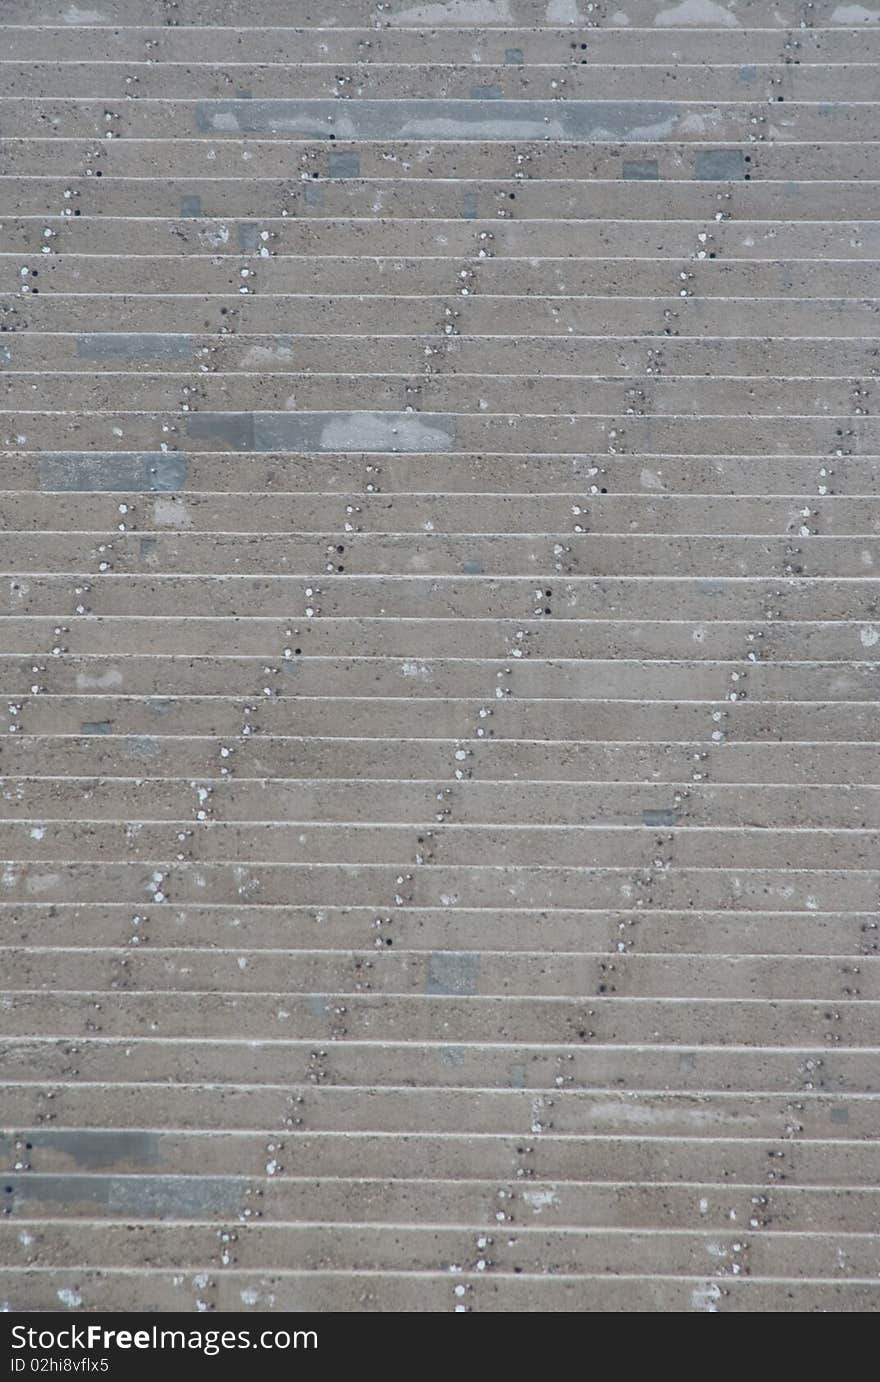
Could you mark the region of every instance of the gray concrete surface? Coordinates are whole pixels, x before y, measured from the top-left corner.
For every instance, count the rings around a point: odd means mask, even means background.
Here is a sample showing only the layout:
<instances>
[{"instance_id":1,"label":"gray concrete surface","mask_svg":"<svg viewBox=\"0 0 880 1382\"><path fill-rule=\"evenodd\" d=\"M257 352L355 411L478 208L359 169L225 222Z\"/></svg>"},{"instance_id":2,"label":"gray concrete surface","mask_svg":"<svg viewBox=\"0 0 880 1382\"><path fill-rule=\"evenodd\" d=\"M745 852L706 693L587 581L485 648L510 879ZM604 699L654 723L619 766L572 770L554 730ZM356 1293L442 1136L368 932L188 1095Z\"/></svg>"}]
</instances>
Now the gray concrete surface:
<instances>
[{"instance_id":1,"label":"gray concrete surface","mask_svg":"<svg viewBox=\"0 0 880 1382\"><path fill-rule=\"evenodd\" d=\"M1 1306L12 1311L875 1312L880 1304L877 651L880 647L877 133L880 8L823 0L341 0L329 7L293 0L6 0L2 15L0 320L3 622L0 829L3 994Z\"/></svg>"}]
</instances>

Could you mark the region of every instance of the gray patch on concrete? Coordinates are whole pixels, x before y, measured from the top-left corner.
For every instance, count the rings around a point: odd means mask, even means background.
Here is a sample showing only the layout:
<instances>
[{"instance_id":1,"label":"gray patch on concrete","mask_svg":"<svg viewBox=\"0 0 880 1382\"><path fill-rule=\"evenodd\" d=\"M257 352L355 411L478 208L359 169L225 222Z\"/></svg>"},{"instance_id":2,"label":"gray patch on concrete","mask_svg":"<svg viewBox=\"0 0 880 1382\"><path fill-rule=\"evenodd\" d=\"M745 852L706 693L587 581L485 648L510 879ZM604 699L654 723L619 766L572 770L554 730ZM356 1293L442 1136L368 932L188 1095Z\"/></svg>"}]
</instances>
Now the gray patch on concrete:
<instances>
[{"instance_id":1,"label":"gray patch on concrete","mask_svg":"<svg viewBox=\"0 0 880 1382\"><path fill-rule=\"evenodd\" d=\"M316 414L320 431L319 446L327 450L439 452L451 450L453 446L453 419L440 415L421 415L384 413ZM275 449L271 445L263 449Z\"/></svg>"},{"instance_id":2,"label":"gray patch on concrete","mask_svg":"<svg viewBox=\"0 0 880 1382\"><path fill-rule=\"evenodd\" d=\"M675 826L678 821L678 811L674 808L660 808L658 809L650 809L642 811L642 823L646 826L656 827L661 826Z\"/></svg>"},{"instance_id":3,"label":"gray patch on concrete","mask_svg":"<svg viewBox=\"0 0 880 1382\"><path fill-rule=\"evenodd\" d=\"M328 162L328 172L330 178L356 178L360 176L360 159L358 154L353 152L330 152Z\"/></svg>"},{"instance_id":4,"label":"gray patch on concrete","mask_svg":"<svg viewBox=\"0 0 880 1382\"><path fill-rule=\"evenodd\" d=\"M462 214L464 219L477 219L478 215L478 194L473 191L466 191L463 195L463 207Z\"/></svg>"},{"instance_id":5,"label":"gray patch on concrete","mask_svg":"<svg viewBox=\"0 0 880 1382\"><path fill-rule=\"evenodd\" d=\"M190 438L220 443L220 449L227 449L233 451L254 451L254 414L245 412L203 412L189 414L186 419L186 433Z\"/></svg>"},{"instance_id":6,"label":"gray patch on concrete","mask_svg":"<svg viewBox=\"0 0 880 1382\"><path fill-rule=\"evenodd\" d=\"M250 1183L243 1178L220 1176L213 1177L195 1176L131 1177L110 1177L107 1207L131 1218L176 1218L199 1217L205 1214L237 1214Z\"/></svg>"},{"instance_id":7,"label":"gray patch on concrete","mask_svg":"<svg viewBox=\"0 0 880 1382\"><path fill-rule=\"evenodd\" d=\"M260 234L258 225L253 223L238 223L237 228L237 236L240 249L244 252L251 252L257 250L260 244Z\"/></svg>"},{"instance_id":8,"label":"gray patch on concrete","mask_svg":"<svg viewBox=\"0 0 880 1382\"><path fill-rule=\"evenodd\" d=\"M197 195L188 195L181 198L180 209L180 216L189 218L200 217L202 213L201 197Z\"/></svg>"},{"instance_id":9,"label":"gray patch on concrete","mask_svg":"<svg viewBox=\"0 0 880 1382\"><path fill-rule=\"evenodd\" d=\"M429 955L425 988L426 994L445 995L459 995L463 996L476 994L478 990L479 966L479 955L473 953L457 952L434 952Z\"/></svg>"},{"instance_id":10,"label":"gray patch on concrete","mask_svg":"<svg viewBox=\"0 0 880 1382\"><path fill-rule=\"evenodd\" d=\"M622 175L625 180L657 180L659 175L658 168L658 163L656 159L639 159L635 160L624 160L622 164Z\"/></svg>"},{"instance_id":11,"label":"gray patch on concrete","mask_svg":"<svg viewBox=\"0 0 880 1382\"><path fill-rule=\"evenodd\" d=\"M177 703L174 699L170 698L156 697L150 697L148 704L148 708L149 712L153 717L160 718L167 716L172 709Z\"/></svg>"},{"instance_id":12,"label":"gray patch on concrete","mask_svg":"<svg viewBox=\"0 0 880 1382\"><path fill-rule=\"evenodd\" d=\"M499 100L503 99L503 91L496 85L476 85L471 88L470 95L471 99L478 101L487 100Z\"/></svg>"},{"instance_id":13,"label":"gray patch on concrete","mask_svg":"<svg viewBox=\"0 0 880 1382\"><path fill-rule=\"evenodd\" d=\"M700 150L695 157L695 178L702 180L743 180L746 170L745 157L743 151L739 149Z\"/></svg>"},{"instance_id":14,"label":"gray patch on concrete","mask_svg":"<svg viewBox=\"0 0 880 1382\"><path fill-rule=\"evenodd\" d=\"M187 335L140 333L91 333L76 336L76 351L79 358L94 360L107 360L116 359L128 361L151 360L188 360L192 358L192 338Z\"/></svg>"},{"instance_id":15,"label":"gray patch on concrete","mask_svg":"<svg viewBox=\"0 0 880 1382\"><path fill-rule=\"evenodd\" d=\"M489 112L486 100L410 99L295 100L276 99L245 101L205 100L195 105L195 124L198 131L212 133L291 133L313 138L362 139L430 139L479 140L553 139L582 141L604 139L643 141L670 137L682 113L679 106L661 102L523 101L494 99Z\"/></svg>"},{"instance_id":16,"label":"gray patch on concrete","mask_svg":"<svg viewBox=\"0 0 880 1382\"><path fill-rule=\"evenodd\" d=\"M317 183L311 182L306 184L304 192L304 199L306 204L310 206L319 207L322 205L324 197L323 188Z\"/></svg>"},{"instance_id":17,"label":"gray patch on concrete","mask_svg":"<svg viewBox=\"0 0 880 1382\"><path fill-rule=\"evenodd\" d=\"M510 65L522 65L524 62L524 54L522 48L506 48L504 56L504 63Z\"/></svg>"},{"instance_id":18,"label":"gray patch on concrete","mask_svg":"<svg viewBox=\"0 0 880 1382\"><path fill-rule=\"evenodd\" d=\"M218 442L233 451L309 451L313 450L407 452L450 451L454 444L454 419L445 415L372 412L234 413L191 413L185 421L189 438Z\"/></svg>"},{"instance_id":19,"label":"gray patch on concrete","mask_svg":"<svg viewBox=\"0 0 880 1382\"><path fill-rule=\"evenodd\" d=\"M16 1209L26 1209L29 1205L44 1204L59 1204L69 1209L76 1205L106 1206L108 1202L107 1193L109 1178L86 1175L43 1175L29 1172L25 1175L9 1175L4 1178L4 1199L6 1208L13 1197Z\"/></svg>"},{"instance_id":20,"label":"gray patch on concrete","mask_svg":"<svg viewBox=\"0 0 880 1382\"><path fill-rule=\"evenodd\" d=\"M474 575L482 574L484 569L482 561L477 559L470 559L463 562L462 567L463 574Z\"/></svg>"},{"instance_id":21,"label":"gray patch on concrete","mask_svg":"<svg viewBox=\"0 0 880 1382\"><path fill-rule=\"evenodd\" d=\"M106 735L112 733L112 721L107 720L103 721L82 721L80 727L80 733L84 735Z\"/></svg>"},{"instance_id":22,"label":"gray patch on concrete","mask_svg":"<svg viewBox=\"0 0 880 1382\"><path fill-rule=\"evenodd\" d=\"M188 465L186 456L178 452L115 453L89 452L71 452L42 455L39 461L40 488L45 491L70 492L145 492L178 490L185 485Z\"/></svg>"},{"instance_id":23,"label":"gray patch on concrete","mask_svg":"<svg viewBox=\"0 0 880 1382\"><path fill-rule=\"evenodd\" d=\"M124 750L128 756L140 758L150 758L158 756L160 752L160 746L157 740L151 736L130 736L125 743Z\"/></svg>"},{"instance_id":24,"label":"gray patch on concrete","mask_svg":"<svg viewBox=\"0 0 880 1382\"><path fill-rule=\"evenodd\" d=\"M461 1067L465 1064L466 1052L462 1046L446 1045L439 1048L439 1059L442 1064L451 1067Z\"/></svg>"},{"instance_id":25,"label":"gray patch on concrete","mask_svg":"<svg viewBox=\"0 0 880 1382\"><path fill-rule=\"evenodd\" d=\"M154 1218L191 1218L209 1214L225 1215L237 1213L250 1183L241 1177L165 1176L141 1175L111 1176L96 1174L50 1175L30 1173L6 1178L5 1185L10 1185L17 1209L25 1210L32 1205L59 1205L68 1210L77 1205L87 1205L123 1214L129 1219Z\"/></svg>"},{"instance_id":26,"label":"gray patch on concrete","mask_svg":"<svg viewBox=\"0 0 880 1382\"><path fill-rule=\"evenodd\" d=\"M40 1150L52 1151L67 1157L84 1171L99 1170L123 1163L131 1163L146 1167L158 1164L160 1142L158 1134L149 1131L112 1129L90 1130L38 1129L27 1136L37 1160Z\"/></svg>"},{"instance_id":27,"label":"gray patch on concrete","mask_svg":"<svg viewBox=\"0 0 880 1382\"><path fill-rule=\"evenodd\" d=\"M849 1109L844 1106L841 1107L832 1107L830 1111L830 1121L839 1124L849 1124Z\"/></svg>"}]
</instances>

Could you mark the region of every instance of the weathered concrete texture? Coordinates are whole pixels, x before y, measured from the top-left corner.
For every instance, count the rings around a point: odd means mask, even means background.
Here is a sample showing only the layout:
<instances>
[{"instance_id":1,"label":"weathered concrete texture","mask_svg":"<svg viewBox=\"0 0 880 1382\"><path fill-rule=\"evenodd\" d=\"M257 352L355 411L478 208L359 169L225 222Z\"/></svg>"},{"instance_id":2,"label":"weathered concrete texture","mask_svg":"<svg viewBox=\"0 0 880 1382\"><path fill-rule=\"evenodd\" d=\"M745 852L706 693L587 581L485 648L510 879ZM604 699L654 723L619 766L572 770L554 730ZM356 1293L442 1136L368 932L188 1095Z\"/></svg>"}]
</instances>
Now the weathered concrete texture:
<instances>
[{"instance_id":1,"label":"weathered concrete texture","mask_svg":"<svg viewBox=\"0 0 880 1382\"><path fill-rule=\"evenodd\" d=\"M832 0L336 0L182 0L160 8L149 0L5 0L4 27L0 392L2 1006L0 1307L15 1310L702 1312L876 1312L880 1307L879 918L880 770L875 750L880 601L876 131L880 9Z\"/></svg>"}]
</instances>

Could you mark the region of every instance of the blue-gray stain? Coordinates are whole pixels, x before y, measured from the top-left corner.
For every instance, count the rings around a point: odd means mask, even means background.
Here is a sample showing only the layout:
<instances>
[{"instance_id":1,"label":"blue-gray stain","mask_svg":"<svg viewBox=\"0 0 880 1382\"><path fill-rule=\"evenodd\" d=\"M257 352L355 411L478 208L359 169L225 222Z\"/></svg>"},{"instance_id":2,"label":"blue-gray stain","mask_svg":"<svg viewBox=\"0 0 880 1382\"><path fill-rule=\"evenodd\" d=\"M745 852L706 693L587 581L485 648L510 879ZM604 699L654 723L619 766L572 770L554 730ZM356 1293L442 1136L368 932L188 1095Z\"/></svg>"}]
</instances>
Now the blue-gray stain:
<instances>
[{"instance_id":1,"label":"blue-gray stain","mask_svg":"<svg viewBox=\"0 0 880 1382\"><path fill-rule=\"evenodd\" d=\"M207 133L287 133L326 140L332 135L341 140L408 138L464 140L552 139L586 141L602 138L641 141L670 138L683 111L680 106L658 102L528 101L484 98L477 100L437 99L355 99L346 101L281 99L241 101L205 100L195 105L195 127Z\"/></svg>"},{"instance_id":2,"label":"blue-gray stain","mask_svg":"<svg viewBox=\"0 0 880 1382\"><path fill-rule=\"evenodd\" d=\"M656 159L639 159L635 160L624 160L622 164L622 175L625 180L657 180L659 175L658 170L658 163Z\"/></svg>"},{"instance_id":3,"label":"blue-gray stain","mask_svg":"<svg viewBox=\"0 0 880 1382\"><path fill-rule=\"evenodd\" d=\"M503 93L500 87L494 85L477 85L471 88L470 95L471 99L476 101L491 100L499 100L503 99Z\"/></svg>"},{"instance_id":4,"label":"blue-gray stain","mask_svg":"<svg viewBox=\"0 0 880 1382\"><path fill-rule=\"evenodd\" d=\"M187 457L179 452L132 453L70 452L40 456L39 464L40 486L45 491L70 492L154 492L179 490L184 486L187 474Z\"/></svg>"},{"instance_id":5,"label":"blue-gray stain","mask_svg":"<svg viewBox=\"0 0 880 1382\"><path fill-rule=\"evenodd\" d=\"M463 207L462 214L464 219L477 219L478 215L478 194L473 191L466 191L463 195Z\"/></svg>"},{"instance_id":6,"label":"blue-gray stain","mask_svg":"<svg viewBox=\"0 0 880 1382\"><path fill-rule=\"evenodd\" d=\"M305 185L304 194L304 199L307 206L320 207L323 202L323 188L318 184L314 182L310 182Z\"/></svg>"},{"instance_id":7,"label":"blue-gray stain","mask_svg":"<svg viewBox=\"0 0 880 1382\"><path fill-rule=\"evenodd\" d=\"M129 756L137 758L150 758L158 756L160 752L160 745L157 739L151 736L140 735L136 736L129 736L125 743L125 751Z\"/></svg>"},{"instance_id":8,"label":"blue-gray stain","mask_svg":"<svg viewBox=\"0 0 880 1382\"><path fill-rule=\"evenodd\" d=\"M80 1169L86 1171L99 1170L125 1163L146 1167L155 1166L159 1160L159 1135L153 1132L138 1130L122 1130L38 1129L28 1133L28 1139L32 1146L32 1160L38 1170L42 1152L59 1154L69 1159Z\"/></svg>"},{"instance_id":9,"label":"blue-gray stain","mask_svg":"<svg viewBox=\"0 0 880 1382\"><path fill-rule=\"evenodd\" d=\"M186 431L190 438L217 443L212 449L238 451L254 451L254 414L230 412L218 413L201 412L189 414L186 419Z\"/></svg>"},{"instance_id":10,"label":"blue-gray stain","mask_svg":"<svg viewBox=\"0 0 880 1382\"><path fill-rule=\"evenodd\" d=\"M29 1205L92 1206L135 1220L145 1218L193 1218L211 1214L225 1216L239 1213L250 1183L243 1178L224 1176L107 1175L103 1174L47 1175L31 1174L7 1177L5 1183L11 1185L16 1206L23 1210Z\"/></svg>"},{"instance_id":11,"label":"blue-gray stain","mask_svg":"<svg viewBox=\"0 0 880 1382\"><path fill-rule=\"evenodd\" d=\"M666 826L675 826L678 821L678 811L674 808L659 808L657 809L647 809L642 812L642 825L653 827Z\"/></svg>"},{"instance_id":12,"label":"blue-gray stain","mask_svg":"<svg viewBox=\"0 0 880 1382\"><path fill-rule=\"evenodd\" d=\"M512 65L522 65L524 61L524 56L522 48L509 48L505 50L504 59L505 64Z\"/></svg>"},{"instance_id":13,"label":"blue-gray stain","mask_svg":"<svg viewBox=\"0 0 880 1382\"><path fill-rule=\"evenodd\" d=\"M113 722L108 720L103 721L85 721L81 723L80 728L81 735L109 735L112 731Z\"/></svg>"},{"instance_id":14,"label":"blue-gray stain","mask_svg":"<svg viewBox=\"0 0 880 1382\"><path fill-rule=\"evenodd\" d=\"M441 1065L457 1068L463 1067L466 1059L466 1053L465 1049L459 1046L446 1045L438 1048L438 1057Z\"/></svg>"},{"instance_id":15,"label":"blue-gray stain","mask_svg":"<svg viewBox=\"0 0 880 1382\"><path fill-rule=\"evenodd\" d=\"M741 180L745 177L746 167L744 153L739 149L700 150L696 155L695 164L695 175L697 179L716 181Z\"/></svg>"},{"instance_id":16,"label":"blue-gray stain","mask_svg":"<svg viewBox=\"0 0 880 1382\"><path fill-rule=\"evenodd\" d=\"M462 569L464 574L473 575L477 575L482 574L484 569L482 561L475 559L463 561Z\"/></svg>"},{"instance_id":17,"label":"blue-gray stain","mask_svg":"<svg viewBox=\"0 0 880 1382\"><path fill-rule=\"evenodd\" d=\"M342 452L448 452L454 448L455 417L437 414L388 413L384 412L220 413L190 413L185 420L188 438L211 443L211 449L256 452L274 451L297 452L329 451Z\"/></svg>"},{"instance_id":18,"label":"blue-gray stain","mask_svg":"<svg viewBox=\"0 0 880 1382\"><path fill-rule=\"evenodd\" d=\"M757 66L748 64L740 67L738 74L739 80L745 83L749 83L755 80L757 73Z\"/></svg>"},{"instance_id":19,"label":"blue-gray stain","mask_svg":"<svg viewBox=\"0 0 880 1382\"><path fill-rule=\"evenodd\" d=\"M188 195L181 198L180 209L180 216L189 218L202 216L202 210L201 197L198 195Z\"/></svg>"},{"instance_id":20,"label":"blue-gray stain","mask_svg":"<svg viewBox=\"0 0 880 1382\"><path fill-rule=\"evenodd\" d=\"M479 956L472 953L436 952L429 955L425 988L426 994L439 995L457 995L464 996L476 994L478 986L479 964Z\"/></svg>"},{"instance_id":21,"label":"blue-gray stain","mask_svg":"<svg viewBox=\"0 0 880 1382\"><path fill-rule=\"evenodd\" d=\"M330 152L328 162L328 170L330 178L356 178L360 176L360 159L358 154L353 152Z\"/></svg>"},{"instance_id":22,"label":"blue-gray stain","mask_svg":"<svg viewBox=\"0 0 880 1382\"><path fill-rule=\"evenodd\" d=\"M130 1218L194 1218L212 1214L226 1216L238 1213L242 1209L247 1191L254 1188L246 1179L228 1176L132 1176L109 1177L107 1208Z\"/></svg>"},{"instance_id":23,"label":"blue-gray stain","mask_svg":"<svg viewBox=\"0 0 880 1382\"><path fill-rule=\"evenodd\" d=\"M192 356L192 338L187 335L147 333L119 333L83 333L76 337L76 353L79 358L94 360L122 360L129 361L152 360L190 360Z\"/></svg>"},{"instance_id":24,"label":"blue-gray stain","mask_svg":"<svg viewBox=\"0 0 880 1382\"><path fill-rule=\"evenodd\" d=\"M238 223L237 228L237 236L240 249L244 252L251 252L257 250L260 244L260 234L259 225L252 223Z\"/></svg>"}]
</instances>

